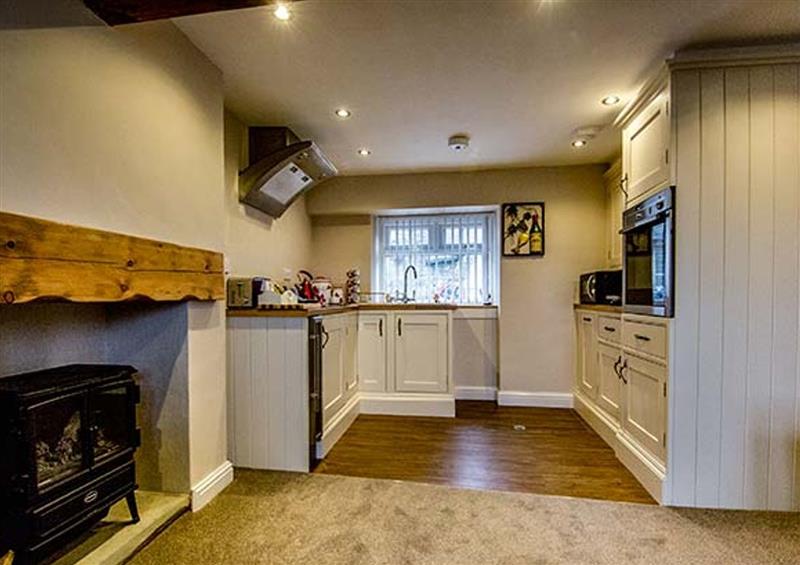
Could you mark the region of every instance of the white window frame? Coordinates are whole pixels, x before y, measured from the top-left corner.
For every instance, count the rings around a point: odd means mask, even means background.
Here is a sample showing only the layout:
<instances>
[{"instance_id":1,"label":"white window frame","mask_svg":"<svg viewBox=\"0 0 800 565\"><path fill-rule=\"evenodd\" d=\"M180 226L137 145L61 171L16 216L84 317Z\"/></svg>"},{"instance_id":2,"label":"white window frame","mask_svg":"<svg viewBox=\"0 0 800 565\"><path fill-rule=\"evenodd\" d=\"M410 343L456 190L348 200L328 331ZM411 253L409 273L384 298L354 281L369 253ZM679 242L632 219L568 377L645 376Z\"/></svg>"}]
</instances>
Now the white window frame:
<instances>
[{"instance_id":1,"label":"white window frame","mask_svg":"<svg viewBox=\"0 0 800 565\"><path fill-rule=\"evenodd\" d=\"M372 290L394 295L396 289L402 293L402 289L385 288L384 275L381 271L384 262L385 246L383 241L384 227L388 224L406 221L412 224L408 229L417 229L413 224L420 224L426 221L437 228L437 233L428 235L428 243L435 251L452 254L455 250L445 248L445 243L440 241L444 236L443 228L452 227L459 227L464 216L470 216L470 220L477 216L484 217L486 237L483 245L485 249L483 253L485 267L482 285L486 285L486 290L481 289L484 300L487 293L491 294L491 305L499 305L500 283L500 209L496 206L490 207L429 209L423 211L395 210L383 212L373 218ZM459 305L481 305L483 301L464 301L462 296ZM409 289L414 288L413 276L409 282ZM418 301L427 301L427 297L418 297ZM456 254L468 255L459 251ZM414 265L419 269L421 265Z\"/></svg>"}]
</instances>

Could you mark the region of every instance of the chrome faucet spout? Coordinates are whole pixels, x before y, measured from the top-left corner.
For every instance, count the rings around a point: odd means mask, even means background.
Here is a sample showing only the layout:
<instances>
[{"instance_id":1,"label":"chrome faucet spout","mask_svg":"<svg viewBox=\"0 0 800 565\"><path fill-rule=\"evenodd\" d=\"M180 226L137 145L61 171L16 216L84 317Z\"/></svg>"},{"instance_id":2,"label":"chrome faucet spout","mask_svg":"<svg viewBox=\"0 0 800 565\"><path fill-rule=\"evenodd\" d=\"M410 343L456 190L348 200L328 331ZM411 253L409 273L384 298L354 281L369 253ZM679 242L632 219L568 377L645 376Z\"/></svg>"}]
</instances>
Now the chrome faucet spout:
<instances>
[{"instance_id":1,"label":"chrome faucet spout","mask_svg":"<svg viewBox=\"0 0 800 565\"><path fill-rule=\"evenodd\" d=\"M402 300L405 304L412 300L408 295L408 275L410 271L413 272L414 278L417 281L418 275L416 268L412 265L409 265L404 272L404 288Z\"/></svg>"}]
</instances>

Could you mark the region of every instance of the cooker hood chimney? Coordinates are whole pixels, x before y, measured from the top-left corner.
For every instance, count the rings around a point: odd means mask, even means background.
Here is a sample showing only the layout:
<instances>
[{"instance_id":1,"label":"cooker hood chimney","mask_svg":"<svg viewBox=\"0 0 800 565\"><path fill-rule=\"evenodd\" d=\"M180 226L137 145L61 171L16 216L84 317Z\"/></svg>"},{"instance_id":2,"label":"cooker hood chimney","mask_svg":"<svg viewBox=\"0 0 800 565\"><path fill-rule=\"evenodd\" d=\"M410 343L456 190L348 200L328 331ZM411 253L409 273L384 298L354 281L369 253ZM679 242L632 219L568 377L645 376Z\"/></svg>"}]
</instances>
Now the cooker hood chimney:
<instances>
[{"instance_id":1,"label":"cooker hood chimney","mask_svg":"<svg viewBox=\"0 0 800 565\"><path fill-rule=\"evenodd\" d=\"M249 143L248 147L249 159L249 166L239 174L239 200L276 218L280 217L291 204L301 195L315 185L337 174L336 168L312 141L301 141L288 127L250 127L248 131Z\"/></svg>"}]
</instances>

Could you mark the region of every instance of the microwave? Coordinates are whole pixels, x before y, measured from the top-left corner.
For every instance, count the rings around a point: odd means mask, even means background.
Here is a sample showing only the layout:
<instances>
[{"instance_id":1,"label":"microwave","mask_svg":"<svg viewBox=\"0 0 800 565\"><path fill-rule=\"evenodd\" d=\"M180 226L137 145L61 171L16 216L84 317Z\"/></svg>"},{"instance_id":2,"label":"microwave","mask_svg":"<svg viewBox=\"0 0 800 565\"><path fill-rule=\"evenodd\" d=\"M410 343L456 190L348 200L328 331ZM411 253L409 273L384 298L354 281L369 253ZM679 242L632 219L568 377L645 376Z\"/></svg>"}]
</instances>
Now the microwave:
<instances>
[{"instance_id":1,"label":"microwave","mask_svg":"<svg viewBox=\"0 0 800 565\"><path fill-rule=\"evenodd\" d=\"M618 270L613 270L609 271L597 271L581 275L579 280L580 294L580 304L597 304L618 305L622 305L622 271Z\"/></svg>"}]
</instances>

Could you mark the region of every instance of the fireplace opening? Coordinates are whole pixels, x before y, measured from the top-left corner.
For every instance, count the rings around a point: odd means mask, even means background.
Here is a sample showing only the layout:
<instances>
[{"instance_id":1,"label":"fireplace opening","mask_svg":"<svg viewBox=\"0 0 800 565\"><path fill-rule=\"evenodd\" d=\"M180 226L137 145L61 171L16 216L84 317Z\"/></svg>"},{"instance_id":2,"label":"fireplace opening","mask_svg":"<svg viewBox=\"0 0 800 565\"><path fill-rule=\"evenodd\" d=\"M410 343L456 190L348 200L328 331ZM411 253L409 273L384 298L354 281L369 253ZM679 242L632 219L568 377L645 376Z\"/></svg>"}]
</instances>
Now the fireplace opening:
<instances>
[{"instance_id":1,"label":"fireplace opening","mask_svg":"<svg viewBox=\"0 0 800 565\"><path fill-rule=\"evenodd\" d=\"M123 498L127 500L133 521L139 521L134 494L136 487L134 453L140 442L136 421L136 406L139 401L139 388L134 379L136 371L133 367L116 365L70 365L52 369L0 378L0 447L4 456L0 465L0 555L10 548L18 554L20 563L38 562L102 518L112 505Z\"/></svg>"}]
</instances>

